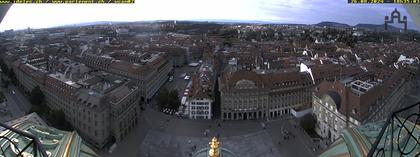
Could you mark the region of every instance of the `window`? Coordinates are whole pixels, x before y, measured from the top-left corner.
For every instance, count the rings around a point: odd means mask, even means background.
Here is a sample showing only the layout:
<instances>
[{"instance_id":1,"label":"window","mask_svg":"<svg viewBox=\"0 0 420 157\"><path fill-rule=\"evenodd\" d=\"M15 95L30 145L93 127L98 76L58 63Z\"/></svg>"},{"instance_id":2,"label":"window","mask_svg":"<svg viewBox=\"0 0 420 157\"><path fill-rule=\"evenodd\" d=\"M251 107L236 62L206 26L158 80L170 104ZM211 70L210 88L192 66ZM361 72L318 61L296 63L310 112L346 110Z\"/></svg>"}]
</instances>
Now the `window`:
<instances>
[{"instance_id":1,"label":"window","mask_svg":"<svg viewBox=\"0 0 420 157\"><path fill-rule=\"evenodd\" d=\"M352 111L353 114L357 114L357 109L355 107Z\"/></svg>"}]
</instances>

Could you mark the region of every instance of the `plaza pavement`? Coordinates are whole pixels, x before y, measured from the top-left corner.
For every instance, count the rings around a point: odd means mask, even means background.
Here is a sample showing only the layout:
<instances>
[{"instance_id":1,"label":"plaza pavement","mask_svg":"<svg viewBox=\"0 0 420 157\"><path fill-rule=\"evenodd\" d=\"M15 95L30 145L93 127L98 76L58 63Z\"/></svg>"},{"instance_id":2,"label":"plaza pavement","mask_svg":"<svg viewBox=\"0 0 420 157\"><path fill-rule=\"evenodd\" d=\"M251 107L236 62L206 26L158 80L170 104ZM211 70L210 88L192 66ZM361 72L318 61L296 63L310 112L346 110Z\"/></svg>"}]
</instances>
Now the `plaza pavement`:
<instances>
[{"instance_id":1,"label":"plaza pavement","mask_svg":"<svg viewBox=\"0 0 420 157\"><path fill-rule=\"evenodd\" d=\"M121 156L128 157L186 157L199 150L208 147L208 143L213 136L220 136L221 146L228 149L233 152L239 157L307 157L316 156L318 152L313 152L311 148L312 146L310 138L301 131L299 131L299 127L295 128L291 120L287 120L286 118L267 121L267 120L234 121L208 120L196 120L184 119L171 116L147 108L142 114L138 125L122 142L118 144L115 150L111 153L104 151L100 152L101 156L112 157L117 157ZM288 141L283 139L282 129L294 134L296 138L290 138ZM265 123L266 129L262 128L261 123ZM203 134L208 129L208 135Z\"/></svg>"}]
</instances>

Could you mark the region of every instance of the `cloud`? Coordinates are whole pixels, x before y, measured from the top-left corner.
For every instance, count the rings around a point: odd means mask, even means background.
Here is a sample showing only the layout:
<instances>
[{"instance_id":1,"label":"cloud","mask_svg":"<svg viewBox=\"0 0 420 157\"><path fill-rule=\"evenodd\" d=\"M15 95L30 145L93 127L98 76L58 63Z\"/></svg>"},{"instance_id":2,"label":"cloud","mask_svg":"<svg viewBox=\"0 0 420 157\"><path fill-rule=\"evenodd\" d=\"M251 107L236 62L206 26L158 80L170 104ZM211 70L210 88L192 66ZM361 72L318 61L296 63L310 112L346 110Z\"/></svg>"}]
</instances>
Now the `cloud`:
<instances>
[{"instance_id":1,"label":"cloud","mask_svg":"<svg viewBox=\"0 0 420 157\"><path fill-rule=\"evenodd\" d=\"M335 0L331 1L325 0L311 0L301 1L303 0L292 1L288 3L284 3L283 4L284 0L279 0L275 1L270 1L269 5L263 5L261 9L267 13L276 17L283 17L285 16L293 18L296 22L301 23L310 23L308 24L317 23L323 21L331 21L344 23L354 25L361 23L384 24L384 16L388 15L396 8L400 11L402 15L406 15L408 17L409 27L414 28L415 26L412 19L410 17L403 6L398 4L348 4L346 0Z\"/></svg>"},{"instance_id":2,"label":"cloud","mask_svg":"<svg viewBox=\"0 0 420 157\"><path fill-rule=\"evenodd\" d=\"M404 8L400 5L366 5L348 4L346 0L137 0L135 4L14 4L10 9L0 26L0 31L8 29L41 28L87 22L102 21L136 21L159 20L240 20L244 21L248 20L252 20L283 23L298 23L311 24L323 21L333 21L345 23L353 25L359 23L372 23L379 24L383 23L384 16L388 15L394 8L398 8L403 15L408 15ZM412 22L411 18L407 18L410 22L409 26L415 26Z\"/></svg>"}]
</instances>

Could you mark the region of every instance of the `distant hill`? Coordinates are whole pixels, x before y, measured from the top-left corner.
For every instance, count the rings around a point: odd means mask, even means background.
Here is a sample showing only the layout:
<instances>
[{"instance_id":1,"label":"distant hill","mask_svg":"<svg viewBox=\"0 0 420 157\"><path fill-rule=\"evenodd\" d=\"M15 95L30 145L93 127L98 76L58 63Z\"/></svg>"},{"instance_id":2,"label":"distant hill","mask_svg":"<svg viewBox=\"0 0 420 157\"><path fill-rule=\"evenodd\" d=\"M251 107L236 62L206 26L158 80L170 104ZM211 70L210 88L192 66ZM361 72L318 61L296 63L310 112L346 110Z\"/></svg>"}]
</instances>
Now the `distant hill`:
<instances>
[{"instance_id":1,"label":"distant hill","mask_svg":"<svg viewBox=\"0 0 420 157\"><path fill-rule=\"evenodd\" d=\"M385 27L384 24L358 24L353 27L355 27L360 29L364 29L374 31L384 31ZM399 30L404 28L400 28L390 25L388 25L388 31L401 31Z\"/></svg>"},{"instance_id":2,"label":"distant hill","mask_svg":"<svg viewBox=\"0 0 420 157\"><path fill-rule=\"evenodd\" d=\"M323 21L325 22L321 22L317 24L315 24L316 26L323 27L339 28L348 28L353 27L347 24L339 23L335 22Z\"/></svg>"},{"instance_id":3,"label":"distant hill","mask_svg":"<svg viewBox=\"0 0 420 157\"><path fill-rule=\"evenodd\" d=\"M103 24L116 23L118 22L104 21L97 21L93 22L79 23L73 24L69 24L63 25L52 27L50 28L56 28L71 27L79 27L88 26L99 25Z\"/></svg>"},{"instance_id":4,"label":"distant hill","mask_svg":"<svg viewBox=\"0 0 420 157\"><path fill-rule=\"evenodd\" d=\"M385 30L384 24L358 24L353 26L346 24L334 22L325 21L317 24L313 24L316 26L323 27L340 28L346 29L349 28L353 28L364 29L370 31L385 31L384 28ZM388 25L388 31L397 32L401 30L403 28L399 28L391 25ZM410 29L407 31L415 31Z\"/></svg>"},{"instance_id":5,"label":"distant hill","mask_svg":"<svg viewBox=\"0 0 420 157\"><path fill-rule=\"evenodd\" d=\"M348 29L355 28L362 29L370 31L384 31L384 24L360 24L354 25L354 26L342 23L328 21L324 21L316 24L313 24L314 26L323 27L337 28ZM180 24L218 24L222 25L229 24L258 24L265 25L278 24L282 24L280 23L275 22L257 21L253 21L231 20L199 20L195 21L191 20L192 21L184 20L175 21ZM76 24L72 24L60 26L55 27L55 28L60 27L76 27L96 25L105 24L111 24L134 23L173 23L174 21L175 20L157 20L153 21L134 21L130 22L120 21L101 21L82 23ZM403 28L394 27L396 26L389 25L388 27L388 31L397 32L401 30ZM308 24L303 24L283 23L284 25L295 26L305 26ZM407 31L416 31L414 30L410 30L410 29Z\"/></svg>"}]
</instances>

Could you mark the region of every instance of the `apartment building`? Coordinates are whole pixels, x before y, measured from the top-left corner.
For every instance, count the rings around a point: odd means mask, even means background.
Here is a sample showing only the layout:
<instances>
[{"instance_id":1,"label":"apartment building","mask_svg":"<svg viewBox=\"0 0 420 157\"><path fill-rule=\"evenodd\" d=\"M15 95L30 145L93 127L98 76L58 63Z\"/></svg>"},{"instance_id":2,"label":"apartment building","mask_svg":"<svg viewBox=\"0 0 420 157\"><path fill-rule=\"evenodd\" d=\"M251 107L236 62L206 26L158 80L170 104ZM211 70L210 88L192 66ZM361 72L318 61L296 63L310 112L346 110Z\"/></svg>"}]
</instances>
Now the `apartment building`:
<instances>
[{"instance_id":1,"label":"apartment building","mask_svg":"<svg viewBox=\"0 0 420 157\"><path fill-rule=\"evenodd\" d=\"M78 63L73 63L65 62L59 65L65 65L61 68L62 74L60 71L47 75L43 88L46 104L51 108L57 110L62 110L65 114L66 119L80 134L84 139L96 147L101 148L114 139L119 142L136 126L140 110L138 104L140 92L137 84L125 78L101 71L92 71Z\"/></svg>"},{"instance_id":2,"label":"apartment building","mask_svg":"<svg viewBox=\"0 0 420 157\"><path fill-rule=\"evenodd\" d=\"M109 71L113 73L128 77L136 81L140 88L141 97L141 101L145 101L150 99L166 81L170 72L172 69L172 63L168 61L167 57L166 57L165 53L161 52L154 52L144 56L140 63L132 63L125 61L116 61L111 64Z\"/></svg>"},{"instance_id":3,"label":"apartment building","mask_svg":"<svg viewBox=\"0 0 420 157\"><path fill-rule=\"evenodd\" d=\"M138 122L138 117L140 114L140 106L138 105L140 100L139 98L140 94L139 91L140 91L139 87L135 85L132 81L117 88L110 93L110 99L109 104L110 102L111 118L110 116L111 122L111 129L112 135L115 139L118 142L128 135L131 130L133 130Z\"/></svg>"},{"instance_id":4,"label":"apartment building","mask_svg":"<svg viewBox=\"0 0 420 157\"><path fill-rule=\"evenodd\" d=\"M15 61L13 63L12 67L16 77L22 86L24 90L24 92L29 93L37 86L42 86L46 77L48 64L48 58L45 54L39 53L36 53L32 54L26 55Z\"/></svg>"},{"instance_id":5,"label":"apartment building","mask_svg":"<svg viewBox=\"0 0 420 157\"><path fill-rule=\"evenodd\" d=\"M82 55L79 60L87 65L96 69L99 69L126 77L131 79L136 82L140 89L140 93L141 101L145 101L150 99L166 81L170 72L172 71L172 62L169 61L166 53L162 52L151 52L142 55L139 63L133 63L132 60L117 60L109 56L95 56L87 54Z\"/></svg>"},{"instance_id":6,"label":"apartment building","mask_svg":"<svg viewBox=\"0 0 420 157\"><path fill-rule=\"evenodd\" d=\"M341 130L347 127L353 127L370 122L373 122L386 119L395 109L400 108L403 103L403 97L410 91L411 81L406 79L408 75L405 71L396 71L379 76L368 72L363 72L353 76L334 81L324 81L316 87L317 91L313 96L313 112L317 119L316 132L322 137L327 139L331 142L333 142L340 137Z\"/></svg>"},{"instance_id":7,"label":"apartment building","mask_svg":"<svg viewBox=\"0 0 420 157\"><path fill-rule=\"evenodd\" d=\"M212 104L214 101L214 85L215 81L214 76L212 65L207 63L203 63L200 67L198 71L192 78L192 85L187 100L187 105L189 108L189 119L210 119L213 117L212 110Z\"/></svg>"},{"instance_id":8,"label":"apartment building","mask_svg":"<svg viewBox=\"0 0 420 157\"><path fill-rule=\"evenodd\" d=\"M44 69L39 68L27 63L21 63L17 60L13 66L13 70L15 74L16 78L22 86L25 93L30 93L36 86L40 86L41 87L45 80L47 73L48 72Z\"/></svg>"}]
</instances>

